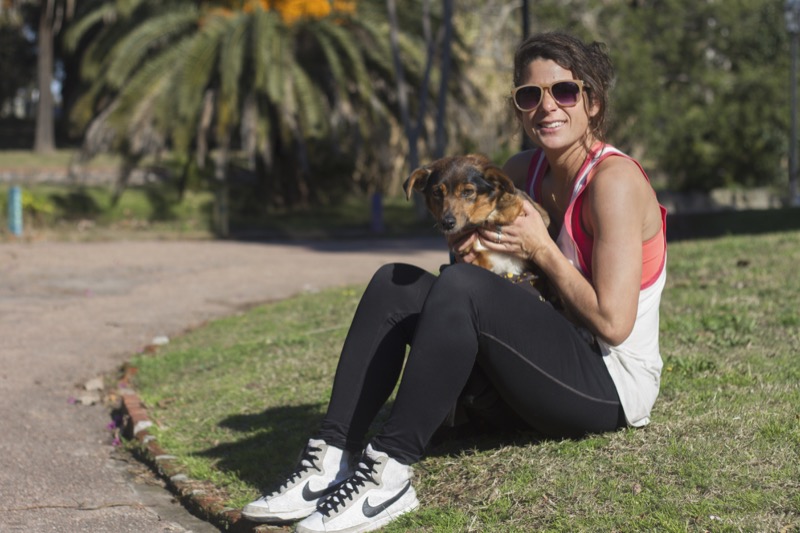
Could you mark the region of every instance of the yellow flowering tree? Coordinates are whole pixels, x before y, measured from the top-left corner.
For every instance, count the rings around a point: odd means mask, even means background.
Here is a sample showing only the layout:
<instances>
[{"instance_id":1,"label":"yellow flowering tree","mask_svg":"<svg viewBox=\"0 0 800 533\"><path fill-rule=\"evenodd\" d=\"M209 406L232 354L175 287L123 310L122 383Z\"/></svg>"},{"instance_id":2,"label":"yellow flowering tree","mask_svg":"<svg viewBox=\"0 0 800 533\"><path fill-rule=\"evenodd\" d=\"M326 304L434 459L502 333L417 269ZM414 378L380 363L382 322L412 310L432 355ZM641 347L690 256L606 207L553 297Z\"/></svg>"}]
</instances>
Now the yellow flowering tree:
<instances>
[{"instance_id":1,"label":"yellow flowering tree","mask_svg":"<svg viewBox=\"0 0 800 533\"><path fill-rule=\"evenodd\" d=\"M279 13L283 22L290 25L304 19L322 19L333 14L340 14L353 15L356 10L356 0L232 0L224 1L208 3L213 6L218 6L232 14L238 11L252 13L258 10L267 11L272 10Z\"/></svg>"},{"instance_id":2,"label":"yellow flowering tree","mask_svg":"<svg viewBox=\"0 0 800 533\"><path fill-rule=\"evenodd\" d=\"M230 158L234 156L259 177L259 189L270 202L288 204L311 201L316 192L327 189L319 180L330 179L329 153L351 161L386 160L386 145L400 141L390 133L399 125L395 79L385 11L378 1L331 0L97 0L83 10L67 35L67 45L85 49L81 67L88 86L70 113L73 124L85 132L84 152L88 158L104 149L123 153L132 169L142 157L168 149L184 162L182 184L199 167L223 180L228 174ZM435 83L423 74L425 60L420 39L404 33L400 43L408 86ZM409 0L404 4L405 24L417 16L420 0Z\"/></svg>"}]
</instances>

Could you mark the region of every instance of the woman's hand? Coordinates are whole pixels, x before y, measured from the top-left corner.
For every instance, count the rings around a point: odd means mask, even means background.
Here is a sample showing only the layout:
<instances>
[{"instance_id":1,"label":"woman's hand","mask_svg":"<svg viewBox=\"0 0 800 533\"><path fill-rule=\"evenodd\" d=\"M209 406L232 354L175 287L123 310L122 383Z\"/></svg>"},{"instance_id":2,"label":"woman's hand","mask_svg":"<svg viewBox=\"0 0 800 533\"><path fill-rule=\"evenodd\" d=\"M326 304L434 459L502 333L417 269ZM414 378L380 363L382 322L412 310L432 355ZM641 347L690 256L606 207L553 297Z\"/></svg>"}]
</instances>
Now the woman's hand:
<instances>
[{"instance_id":1,"label":"woman's hand","mask_svg":"<svg viewBox=\"0 0 800 533\"><path fill-rule=\"evenodd\" d=\"M531 260L535 262L538 254L549 246L554 244L543 221L542 217L529 201L524 201L523 206L523 211L511 224L503 226L488 226L477 231L481 241L489 250L513 254L525 260Z\"/></svg>"}]
</instances>

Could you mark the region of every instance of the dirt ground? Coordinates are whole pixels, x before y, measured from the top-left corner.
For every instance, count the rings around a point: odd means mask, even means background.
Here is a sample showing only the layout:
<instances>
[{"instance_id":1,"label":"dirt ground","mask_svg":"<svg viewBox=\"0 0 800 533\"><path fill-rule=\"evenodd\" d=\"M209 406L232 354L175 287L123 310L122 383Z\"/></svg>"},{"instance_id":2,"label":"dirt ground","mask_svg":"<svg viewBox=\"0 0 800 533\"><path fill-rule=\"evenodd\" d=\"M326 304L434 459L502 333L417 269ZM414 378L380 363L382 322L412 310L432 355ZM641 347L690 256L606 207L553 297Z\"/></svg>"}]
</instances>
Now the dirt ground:
<instances>
[{"instance_id":1,"label":"dirt ground","mask_svg":"<svg viewBox=\"0 0 800 533\"><path fill-rule=\"evenodd\" d=\"M134 470L112 446L109 407L93 400L85 386L95 378L109 374L158 336L172 337L213 318L229 315L257 303L281 299L300 292L353 283L365 283L378 266L393 261L409 262L434 270L448 259L441 238L396 240L360 240L256 243L197 241L169 242L38 243L0 243L0 494L0 531L123 532L214 531L210 524L197 520L173 502L166 490L139 482Z\"/></svg>"}]
</instances>

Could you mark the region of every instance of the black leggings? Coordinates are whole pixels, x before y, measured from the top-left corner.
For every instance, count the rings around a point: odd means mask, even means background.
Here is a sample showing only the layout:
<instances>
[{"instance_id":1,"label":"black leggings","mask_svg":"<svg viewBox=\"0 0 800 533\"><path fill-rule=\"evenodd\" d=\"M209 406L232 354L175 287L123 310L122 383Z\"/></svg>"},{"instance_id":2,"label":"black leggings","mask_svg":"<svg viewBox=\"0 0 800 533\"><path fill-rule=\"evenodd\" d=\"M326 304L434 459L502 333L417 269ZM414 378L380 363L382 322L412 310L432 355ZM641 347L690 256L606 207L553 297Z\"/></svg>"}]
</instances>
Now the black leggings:
<instances>
[{"instance_id":1,"label":"black leggings","mask_svg":"<svg viewBox=\"0 0 800 533\"><path fill-rule=\"evenodd\" d=\"M444 268L439 276L407 264L393 264L380 267L363 295L346 338L336 372L330 403L318 436L330 444L353 450L359 450L371 423L394 389L402 371L407 345L411 346L390 417L372 441L373 446L407 465L420 460L426 445L458 400L475 367L482 371L505 402L532 428L548 436L572 437L617 429L625 424L617 392L597 347L585 339L574 326L536 293L471 264L457 264Z\"/></svg>"}]
</instances>

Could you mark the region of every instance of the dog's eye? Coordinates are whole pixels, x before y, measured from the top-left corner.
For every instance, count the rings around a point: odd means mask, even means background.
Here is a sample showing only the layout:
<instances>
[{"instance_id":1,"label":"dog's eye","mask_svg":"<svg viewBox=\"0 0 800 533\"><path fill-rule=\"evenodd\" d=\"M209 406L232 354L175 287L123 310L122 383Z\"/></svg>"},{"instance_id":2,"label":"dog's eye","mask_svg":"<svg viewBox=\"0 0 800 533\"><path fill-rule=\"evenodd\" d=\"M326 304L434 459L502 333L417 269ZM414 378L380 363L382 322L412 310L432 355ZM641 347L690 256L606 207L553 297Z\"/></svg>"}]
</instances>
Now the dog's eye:
<instances>
[{"instance_id":1,"label":"dog's eye","mask_svg":"<svg viewBox=\"0 0 800 533\"><path fill-rule=\"evenodd\" d=\"M439 199L443 197L443 192L441 188L434 188L431 193L433 197Z\"/></svg>"},{"instance_id":2,"label":"dog's eye","mask_svg":"<svg viewBox=\"0 0 800 533\"><path fill-rule=\"evenodd\" d=\"M466 188L461 191L461 196L464 198L469 198L475 195L475 190L471 188Z\"/></svg>"}]
</instances>

